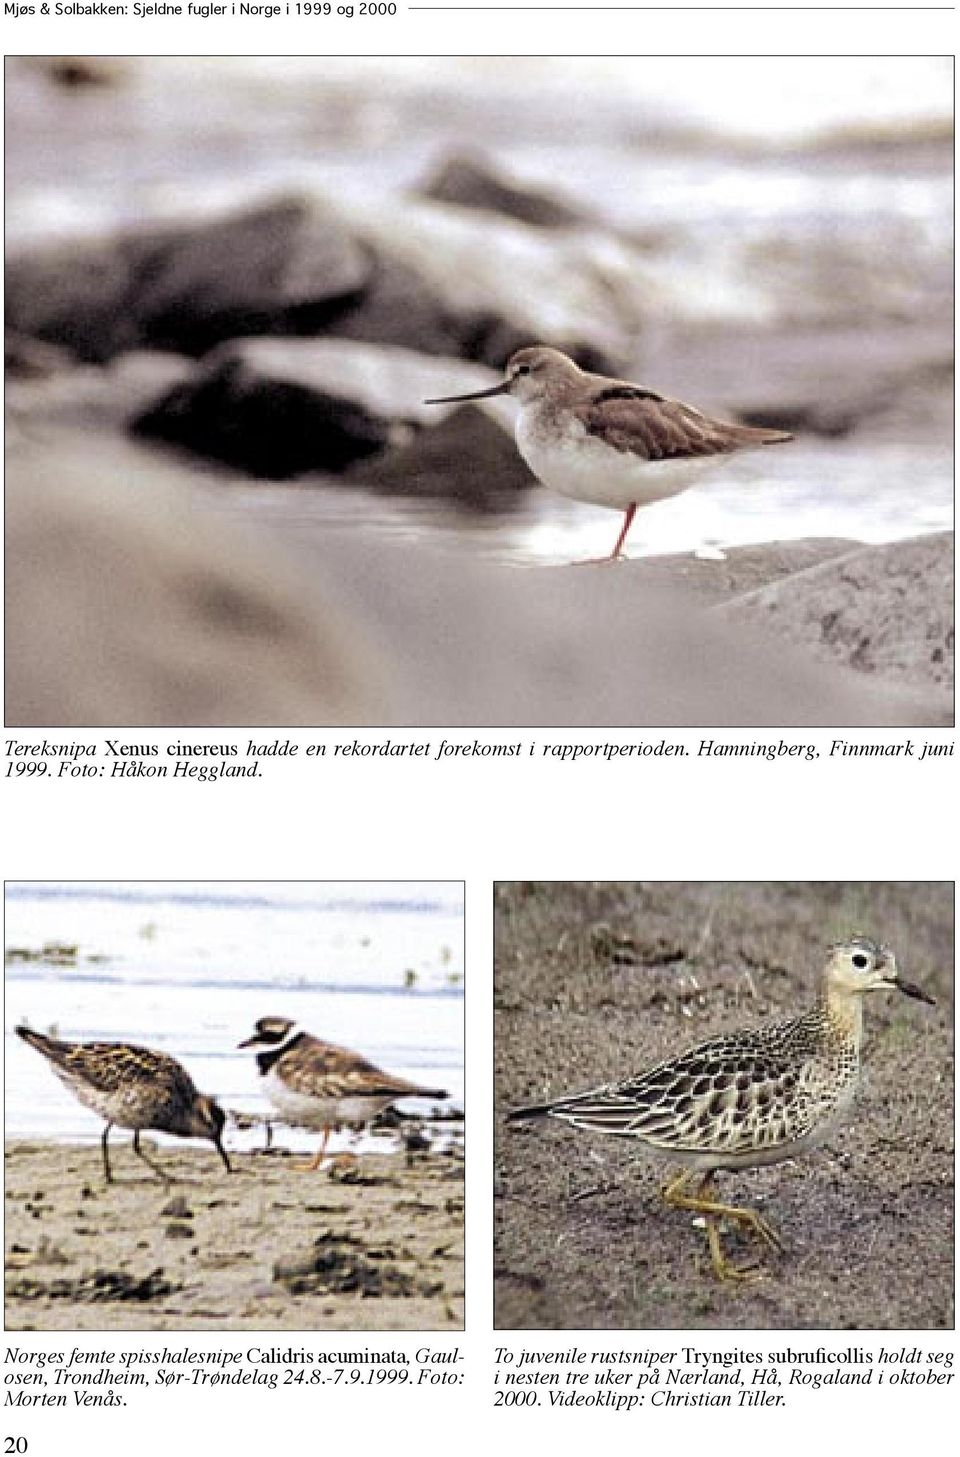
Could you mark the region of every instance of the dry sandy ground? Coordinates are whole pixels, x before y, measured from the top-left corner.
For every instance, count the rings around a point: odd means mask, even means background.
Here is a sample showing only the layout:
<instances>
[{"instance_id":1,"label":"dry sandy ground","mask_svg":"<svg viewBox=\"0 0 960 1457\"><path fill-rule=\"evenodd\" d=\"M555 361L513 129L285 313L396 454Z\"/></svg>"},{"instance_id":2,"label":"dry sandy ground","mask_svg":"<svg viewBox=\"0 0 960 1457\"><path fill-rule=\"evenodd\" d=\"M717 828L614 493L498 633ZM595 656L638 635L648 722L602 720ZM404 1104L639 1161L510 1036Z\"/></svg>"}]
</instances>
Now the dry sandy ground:
<instances>
[{"instance_id":1,"label":"dry sandy ground","mask_svg":"<svg viewBox=\"0 0 960 1457\"><path fill-rule=\"evenodd\" d=\"M99 1147L18 1141L6 1146L6 1328L20 1330L457 1330L463 1323L463 1162L458 1153L364 1157L355 1171L307 1173L291 1167L295 1160L285 1153L234 1156L235 1173L228 1177L211 1149L165 1146L157 1157L177 1179L169 1188L156 1181L115 1134L114 1185L104 1185Z\"/></svg>"},{"instance_id":2,"label":"dry sandy ground","mask_svg":"<svg viewBox=\"0 0 960 1457\"><path fill-rule=\"evenodd\" d=\"M885 941L896 950L902 972L937 997L936 1008L883 992L869 998L865 1018L864 1075L853 1120L805 1160L720 1177L721 1198L761 1209L785 1241L784 1256L764 1258L764 1275L749 1285L720 1285L711 1275L704 1236L690 1215L664 1208L657 1195L667 1169L625 1141L580 1133L549 1121L498 1127L495 1195L497 1328L929 1329L953 1326L953 886L943 883L647 883L637 884L508 883L498 887L496 930L496 1088L499 1110L626 1076L721 1031L791 1016L808 1006L826 943L855 930ZM729 1254L747 1263L755 1251L732 1233L724 1235Z\"/></svg>"}]
</instances>

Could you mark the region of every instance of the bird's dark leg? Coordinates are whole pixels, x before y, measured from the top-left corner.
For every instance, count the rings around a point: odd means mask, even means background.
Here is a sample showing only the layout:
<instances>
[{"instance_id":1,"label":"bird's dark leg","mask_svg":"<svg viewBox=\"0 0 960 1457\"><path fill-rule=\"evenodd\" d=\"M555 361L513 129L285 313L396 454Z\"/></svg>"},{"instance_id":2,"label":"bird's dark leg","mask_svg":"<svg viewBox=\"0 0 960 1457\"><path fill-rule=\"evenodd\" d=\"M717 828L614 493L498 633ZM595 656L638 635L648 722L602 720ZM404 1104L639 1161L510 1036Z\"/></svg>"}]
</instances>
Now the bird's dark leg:
<instances>
[{"instance_id":1,"label":"bird's dark leg","mask_svg":"<svg viewBox=\"0 0 960 1457\"><path fill-rule=\"evenodd\" d=\"M102 1154L106 1183L113 1183L112 1174L109 1160L108 1145L108 1135L111 1128L113 1126L111 1122L107 1122L104 1129L101 1140Z\"/></svg>"},{"instance_id":2,"label":"bird's dark leg","mask_svg":"<svg viewBox=\"0 0 960 1457\"><path fill-rule=\"evenodd\" d=\"M213 1141L228 1173L232 1173L232 1168L219 1136Z\"/></svg>"},{"instance_id":3,"label":"bird's dark leg","mask_svg":"<svg viewBox=\"0 0 960 1457\"><path fill-rule=\"evenodd\" d=\"M173 1182L172 1177L158 1165L151 1160L143 1151L140 1145L140 1129L134 1130L133 1147L135 1152L153 1171L163 1182L168 1184Z\"/></svg>"}]
</instances>

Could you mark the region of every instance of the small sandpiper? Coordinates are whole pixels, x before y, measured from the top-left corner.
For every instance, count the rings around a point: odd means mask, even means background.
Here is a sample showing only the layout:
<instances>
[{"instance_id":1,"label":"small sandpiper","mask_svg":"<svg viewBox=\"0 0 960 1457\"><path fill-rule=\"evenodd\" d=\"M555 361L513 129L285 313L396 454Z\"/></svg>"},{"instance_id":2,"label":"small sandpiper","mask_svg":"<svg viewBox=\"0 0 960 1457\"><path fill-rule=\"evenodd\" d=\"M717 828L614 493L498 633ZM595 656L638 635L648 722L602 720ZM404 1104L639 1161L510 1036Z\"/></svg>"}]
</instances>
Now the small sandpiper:
<instances>
[{"instance_id":1,"label":"small sandpiper","mask_svg":"<svg viewBox=\"0 0 960 1457\"><path fill-rule=\"evenodd\" d=\"M409 1097L440 1099L448 1097L446 1091L426 1088L383 1071L354 1051L318 1040L286 1017L263 1017L256 1022L254 1034L238 1046L257 1050L256 1060L265 1091L285 1122L293 1125L322 1131L322 1143L310 1163L298 1166L311 1171L319 1168L324 1158L331 1130L338 1125L364 1126L398 1099Z\"/></svg>"},{"instance_id":2,"label":"small sandpiper","mask_svg":"<svg viewBox=\"0 0 960 1457\"><path fill-rule=\"evenodd\" d=\"M637 1139L649 1151L684 1167L661 1192L668 1205L704 1215L713 1267L718 1279L754 1279L757 1267L735 1267L723 1254L717 1220L725 1218L739 1224L776 1252L784 1248L775 1232L759 1212L720 1203L711 1189L716 1172L770 1164L795 1157L826 1139L848 1113L859 1079L864 994L890 988L933 1005L933 997L900 976L892 950L857 935L828 949L816 1005L794 1020L720 1035L637 1076L580 1093L510 1111L508 1121L550 1116L580 1129ZM693 1175L702 1176L694 1193L685 1192Z\"/></svg>"},{"instance_id":3,"label":"small sandpiper","mask_svg":"<svg viewBox=\"0 0 960 1457\"><path fill-rule=\"evenodd\" d=\"M504 383L470 394L426 400L427 404L450 403L510 394L521 402L515 428L517 449L543 485L567 497L625 512L616 544L605 563L619 559L637 508L678 494L750 449L791 440L792 435L782 430L747 426L713 419L690 406L626 381L582 371L568 356L550 347L528 347L515 352L507 363Z\"/></svg>"},{"instance_id":4,"label":"small sandpiper","mask_svg":"<svg viewBox=\"0 0 960 1457\"><path fill-rule=\"evenodd\" d=\"M108 1149L108 1134L113 1125L134 1130L133 1151L166 1183L172 1178L145 1154L140 1145L141 1129L212 1140L229 1174L231 1167L221 1139L226 1116L213 1098L200 1094L185 1069L171 1056L132 1044L109 1042L74 1043L51 1038L20 1025L16 1034L46 1058L55 1073L80 1102L106 1120L101 1140L104 1171L107 1184L113 1182Z\"/></svg>"}]
</instances>

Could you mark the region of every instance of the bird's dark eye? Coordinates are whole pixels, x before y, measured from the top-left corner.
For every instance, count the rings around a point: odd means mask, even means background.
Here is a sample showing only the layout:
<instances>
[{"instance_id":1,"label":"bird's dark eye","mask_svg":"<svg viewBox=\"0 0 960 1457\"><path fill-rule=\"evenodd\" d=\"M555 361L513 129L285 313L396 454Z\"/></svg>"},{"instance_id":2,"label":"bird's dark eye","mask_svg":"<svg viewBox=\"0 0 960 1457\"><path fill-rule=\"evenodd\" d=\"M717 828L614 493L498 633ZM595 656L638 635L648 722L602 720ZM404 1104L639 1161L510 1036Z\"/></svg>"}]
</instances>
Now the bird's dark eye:
<instances>
[{"instance_id":1,"label":"bird's dark eye","mask_svg":"<svg viewBox=\"0 0 960 1457\"><path fill-rule=\"evenodd\" d=\"M527 364L517 367L516 374L519 375L525 375L531 373L531 366Z\"/></svg>"},{"instance_id":2,"label":"bird's dark eye","mask_svg":"<svg viewBox=\"0 0 960 1457\"><path fill-rule=\"evenodd\" d=\"M854 955L852 959L855 967L862 969L868 965L868 960L867 956L861 953L859 953Z\"/></svg>"}]
</instances>

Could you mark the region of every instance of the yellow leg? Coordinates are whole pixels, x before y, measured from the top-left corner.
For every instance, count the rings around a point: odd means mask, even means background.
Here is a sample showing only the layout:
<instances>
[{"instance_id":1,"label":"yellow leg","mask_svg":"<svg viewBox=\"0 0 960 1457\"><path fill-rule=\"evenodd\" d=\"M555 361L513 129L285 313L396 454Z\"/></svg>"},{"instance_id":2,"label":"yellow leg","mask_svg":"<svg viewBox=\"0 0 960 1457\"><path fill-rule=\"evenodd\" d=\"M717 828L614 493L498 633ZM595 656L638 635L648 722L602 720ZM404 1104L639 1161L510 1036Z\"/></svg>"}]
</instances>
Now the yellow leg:
<instances>
[{"instance_id":1,"label":"yellow leg","mask_svg":"<svg viewBox=\"0 0 960 1457\"><path fill-rule=\"evenodd\" d=\"M760 1277L762 1273L758 1265L738 1266L731 1263L723 1253L719 1231L714 1216L705 1215L709 1247L714 1271L718 1279L736 1281L747 1283Z\"/></svg>"},{"instance_id":2,"label":"yellow leg","mask_svg":"<svg viewBox=\"0 0 960 1457\"><path fill-rule=\"evenodd\" d=\"M719 1279L756 1279L756 1266L738 1267L731 1264L723 1255L716 1219L728 1218L746 1227L759 1239L778 1252L782 1252L784 1247L776 1233L765 1219L754 1210L724 1204L708 1196L714 1177L712 1170L706 1174L695 1194L683 1192L693 1174L685 1169L662 1192L662 1196L669 1205L703 1214L706 1220L708 1239L714 1271Z\"/></svg>"}]
</instances>

